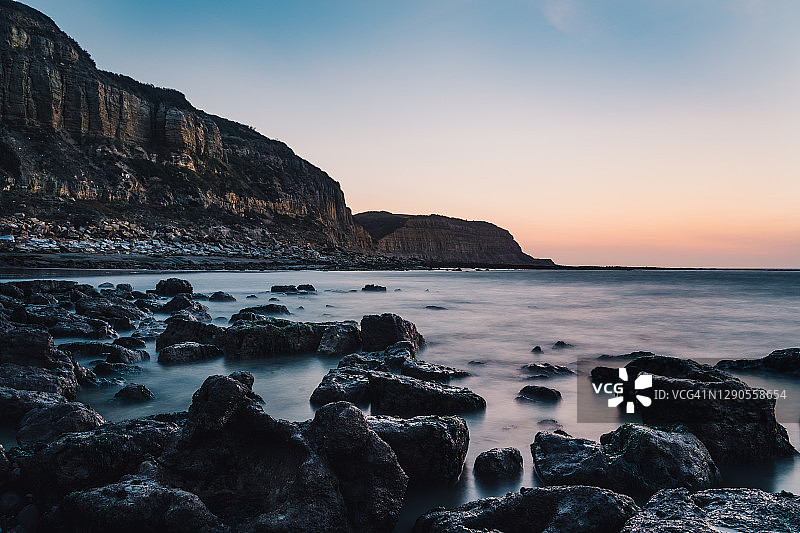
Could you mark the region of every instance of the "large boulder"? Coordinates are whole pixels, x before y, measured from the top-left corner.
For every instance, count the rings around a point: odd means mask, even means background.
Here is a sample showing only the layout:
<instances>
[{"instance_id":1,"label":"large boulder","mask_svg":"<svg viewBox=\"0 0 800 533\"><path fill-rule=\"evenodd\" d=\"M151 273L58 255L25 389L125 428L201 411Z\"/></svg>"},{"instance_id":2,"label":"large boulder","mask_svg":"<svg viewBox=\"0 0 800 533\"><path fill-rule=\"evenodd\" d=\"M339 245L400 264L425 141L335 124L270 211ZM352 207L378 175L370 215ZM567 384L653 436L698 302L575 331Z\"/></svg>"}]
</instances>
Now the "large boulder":
<instances>
[{"instance_id":1,"label":"large boulder","mask_svg":"<svg viewBox=\"0 0 800 533\"><path fill-rule=\"evenodd\" d=\"M157 338L156 343L156 349L159 351L168 346L185 342L196 342L202 344L212 344L221 347L224 341L225 329L215 325L181 319L170 320L165 329Z\"/></svg>"},{"instance_id":2,"label":"large boulder","mask_svg":"<svg viewBox=\"0 0 800 533\"><path fill-rule=\"evenodd\" d=\"M324 330L319 344L316 352L323 355L341 356L357 352L361 346L361 334L356 322L344 322L330 325Z\"/></svg>"},{"instance_id":3,"label":"large boulder","mask_svg":"<svg viewBox=\"0 0 800 533\"><path fill-rule=\"evenodd\" d=\"M161 350L158 355L158 362L165 364L170 364L200 361L221 357L224 353L217 347L210 344L200 344L196 342L182 342L184 343L174 344Z\"/></svg>"},{"instance_id":4,"label":"large boulder","mask_svg":"<svg viewBox=\"0 0 800 533\"><path fill-rule=\"evenodd\" d=\"M457 482L461 474L469 445L469 432L465 419L455 416L419 416L405 419L386 416L369 416L367 420L370 428L382 439L391 446L397 456L398 461L412 484L425 485Z\"/></svg>"},{"instance_id":5,"label":"large boulder","mask_svg":"<svg viewBox=\"0 0 800 533\"><path fill-rule=\"evenodd\" d=\"M699 490L715 486L719 481L719 472L707 449L697 437L687 432L668 432L633 424L625 424L616 430L602 436L599 443L590 440L573 438L563 432L541 432L537 434L531 447L536 471L541 480L548 485L593 485L636 496L648 496L661 489L683 487L693 490Z\"/></svg>"},{"instance_id":6,"label":"large boulder","mask_svg":"<svg viewBox=\"0 0 800 533\"><path fill-rule=\"evenodd\" d=\"M752 372L761 372L779 374L793 376L800 376L800 348L789 348L772 351L769 355L762 358L754 359L722 360L715 365L717 368L729 371Z\"/></svg>"},{"instance_id":7,"label":"large boulder","mask_svg":"<svg viewBox=\"0 0 800 533\"><path fill-rule=\"evenodd\" d=\"M640 510L630 497L599 488L586 486L563 487L522 488L519 493L510 493L503 497L487 498L470 502L453 509L431 511L418 519L413 529L414 533L477 533L482 532L519 533L618 533L627 520Z\"/></svg>"},{"instance_id":8,"label":"large boulder","mask_svg":"<svg viewBox=\"0 0 800 533\"><path fill-rule=\"evenodd\" d=\"M190 282L186 280L177 278L167 278L169 279L159 281L156 286L155 293L161 296L165 296L170 297L179 294L190 294L193 292L193 288Z\"/></svg>"},{"instance_id":9,"label":"large boulder","mask_svg":"<svg viewBox=\"0 0 800 533\"><path fill-rule=\"evenodd\" d=\"M651 498L640 512L628 521L621 533L659 533L690 532L714 533L723 532L755 532L792 533L800 531L800 497L787 493L772 494L757 489L743 488L708 489L694 494L685 489L669 489L660 491Z\"/></svg>"},{"instance_id":10,"label":"large boulder","mask_svg":"<svg viewBox=\"0 0 800 533\"><path fill-rule=\"evenodd\" d=\"M414 356L425 344L425 340L412 322L405 320L395 314L386 313L379 315L365 315L361 321L361 333L364 351L373 351L382 350L399 341L409 341L413 348Z\"/></svg>"},{"instance_id":11,"label":"large boulder","mask_svg":"<svg viewBox=\"0 0 800 533\"><path fill-rule=\"evenodd\" d=\"M517 448L509 447L507 448L494 448L483 452L478 455L474 463L473 472L477 478L487 481L495 481L503 479L516 479L523 473L523 459L520 451Z\"/></svg>"},{"instance_id":12,"label":"large boulder","mask_svg":"<svg viewBox=\"0 0 800 533\"><path fill-rule=\"evenodd\" d=\"M21 445L50 442L65 433L88 431L102 426L106 421L96 411L79 402L71 402L67 403L57 403L52 405L39 407L28 411L19 424L16 436L17 442Z\"/></svg>"}]
</instances>

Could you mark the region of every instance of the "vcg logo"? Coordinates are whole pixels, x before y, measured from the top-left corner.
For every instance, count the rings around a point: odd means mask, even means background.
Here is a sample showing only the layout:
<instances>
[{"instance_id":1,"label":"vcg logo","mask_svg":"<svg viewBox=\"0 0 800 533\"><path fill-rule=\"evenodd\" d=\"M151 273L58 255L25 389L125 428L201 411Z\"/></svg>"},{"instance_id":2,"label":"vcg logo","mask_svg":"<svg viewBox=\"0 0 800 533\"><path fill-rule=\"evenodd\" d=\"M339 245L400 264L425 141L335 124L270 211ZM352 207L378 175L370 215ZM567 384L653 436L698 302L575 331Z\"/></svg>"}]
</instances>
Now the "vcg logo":
<instances>
[{"instance_id":1,"label":"vcg logo","mask_svg":"<svg viewBox=\"0 0 800 533\"><path fill-rule=\"evenodd\" d=\"M615 408L625 402L626 413L635 413L635 403L638 403L645 407L649 407L652 402L651 398L637 392L652 388L653 384L652 375L645 373L641 373L631 382L626 368L619 368L619 381L612 383L592 383L595 394L606 393L615 397L608 399L608 408Z\"/></svg>"}]
</instances>

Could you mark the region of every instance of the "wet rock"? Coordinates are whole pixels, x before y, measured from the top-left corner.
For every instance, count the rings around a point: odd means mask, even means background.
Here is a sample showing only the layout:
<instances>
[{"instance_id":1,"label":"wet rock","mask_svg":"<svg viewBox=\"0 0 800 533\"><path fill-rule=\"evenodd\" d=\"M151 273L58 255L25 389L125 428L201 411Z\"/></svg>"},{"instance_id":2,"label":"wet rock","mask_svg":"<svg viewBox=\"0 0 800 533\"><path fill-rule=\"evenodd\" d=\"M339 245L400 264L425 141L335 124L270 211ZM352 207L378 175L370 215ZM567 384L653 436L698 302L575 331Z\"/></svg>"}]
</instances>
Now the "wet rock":
<instances>
[{"instance_id":1,"label":"wet rock","mask_svg":"<svg viewBox=\"0 0 800 533\"><path fill-rule=\"evenodd\" d=\"M530 378L535 379L545 379L562 376L572 375L576 374L570 368L562 365L556 365L545 362L539 363L531 363L523 366L522 369L531 374Z\"/></svg>"},{"instance_id":2,"label":"wet rock","mask_svg":"<svg viewBox=\"0 0 800 533\"><path fill-rule=\"evenodd\" d=\"M558 340L552 347L552 349L562 349L573 348L574 346L562 340Z\"/></svg>"},{"instance_id":3,"label":"wet rock","mask_svg":"<svg viewBox=\"0 0 800 533\"><path fill-rule=\"evenodd\" d=\"M715 367L724 370L729 370L745 372L759 372L779 374L793 376L800 376L800 348L786 348L788 349L775 350L765 357L758 359L723 360L716 364Z\"/></svg>"},{"instance_id":4,"label":"wet rock","mask_svg":"<svg viewBox=\"0 0 800 533\"><path fill-rule=\"evenodd\" d=\"M336 355L340 356L350 354L359 350L361 346L361 334L356 322L345 322L328 326L324 331L317 349L317 353L324 355Z\"/></svg>"},{"instance_id":5,"label":"wet rock","mask_svg":"<svg viewBox=\"0 0 800 533\"><path fill-rule=\"evenodd\" d=\"M143 370L139 366L122 363L111 363L103 361L95 364L93 371L97 376L108 377L118 377L130 374L140 373Z\"/></svg>"},{"instance_id":6,"label":"wet rock","mask_svg":"<svg viewBox=\"0 0 800 533\"><path fill-rule=\"evenodd\" d=\"M205 344L201 344L194 342L183 342L185 343L174 344L165 348L159 352L158 361L165 364L183 363L206 360L220 357L224 354L219 348L213 345Z\"/></svg>"},{"instance_id":7,"label":"wet rock","mask_svg":"<svg viewBox=\"0 0 800 533\"><path fill-rule=\"evenodd\" d=\"M281 300L280 299L276 297L271 297L270 296L269 301L273 302L277 302Z\"/></svg>"},{"instance_id":8,"label":"wet rock","mask_svg":"<svg viewBox=\"0 0 800 533\"><path fill-rule=\"evenodd\" d=\"M159 281L156 286L155 293L161 296L171 297L180 294L190 294L194 291L191 283L186 280L175 278L167 278L169 279Z\"/></svg>"},{"instance_id":9,"label":"wet rock","mask_svg":"<svg viewBox=\"0 0 800 533\"><path fill-rule=\"evenodd\" d=\"M305 323L276 319L271 319L266 322L239 322L235 323L225 330L224 339L222 347L226 357L234 359L253 359L301 353L311 354L316 352L327 324Z\"/></svg>"},{"instance_id":10,"label":"wet rock","mask_svg":"<svg viewBox=\"0 0 800 533\"><path fill-rule=\"evenodd\" d=\"M561 394L558 390L547 387L532 385L528 385L521 389L516 399L520 400L551 403L558 402L561 400Z\"/></svg>"},{"instance_id":11,"label":"wet rock","mask_svg":"<svg viewBox=\"0 0 800 533\"><path fill-rule=\"evenodd\" d=\"M235 297L228 293L219 291L212 293L209 297L209 301L218 302L230 302L237 301Z\"/></svg>"},{"instance_id":12,"label":"wet rock","mask_svg":"<svg viewBox=\"0 0 800 533\"><path fill-rule=\"evenodd\" d=\"M385 313L380 315L365 315L361 321L361 330L363 349L367 351L383 350L399 341L409 341L413 348L412 354L414 354L426 344L422 335L418 333L416 326L411 322L403 319L395 314Z\"/></svg>"},{"instance_id":13,"label":"wet rock","mask_svg":"<svg viewBox=\"0 0 800 533\"><path fill-rule=\"evenodd\" d=\"M316 292L316 290L314 286L310 284L301 284L297 286L297 290L299 291L312 292Z\"/></svg>"},{"instance_id":14,"label":"wet rock","mask_svg":"<svg viewBox=\"0 0 800 533\"><path fill-rule=\"evenodd\" d=\"M460 477L469 444L469 432L466 422L459 416L419 416L405 419L386 416L371 416L366 418L370 428L394 450L400 465L408 476L411 484L426 485L456 482Z\"/></svg>"},{"instance_id":15,"label":"wet rock","mask_svg":"<svg viewBox=\"0 0 800 533\"><path fill-rule=\"evenodd\" d=\"M453 378L461 378L471 375L467 371L451 367L425 362L409 358L405 359L401 367L401 374L419 379L447 383Z\"/></svg>"},{"instance_id":16,"label":"wet rock","mask_svg":"<svg viewBox=\"0 0 800 533\"><path fill-rule=\"evenodd\" d=\"M134 337L121 337L114 340L113 344L121 346L128 349L141 350L146 348L146 342L140 338Z\"/></svg>"},{"instance_id":17,"label":"wet rock","mask_svg":"<svg viewBox=\"0 0 800 533\"><path fill-rule=\"evenodd\" d=\"M94 371L79 364L80 363L74 362L74 373L79 386L85 388L92 388L100 386L102 382L94 372Z\"/></svg>"},{"instance_id":18,"label":"wet rock","mask_svg":"<svg viewBox=\"0 0 800 533\"><path fill-rule=\"evenodd\" d=\"M544 431L549 431L551 432L556 430L563 429L563 425L557 420L553 419L542 419L537 422L537 425L542 428L544 428Z\"/></svg>"},{"instance_id":19,"label":"wet rock","mask_svg":"<svg viewBox=\"0 0 800 533\"><path fill-rule=\"evenodd\" d=\"M77 301L75 304L75 309L77 314L97 319L105 320L112 324L114 328L120 331L125 331L126 320L128 325L141 320L146 317L146 314L132 303L117 297L88 297Z\"/></svg>"},{"instance_id":20,"label":"wet rock","mask_svg":"<svg viewBox=\"0 0 800 533\"><path fill-rule=\"evenodd\" d=\"M409 416L433 414L455 414L481 411L485 409L486 403L484 399L467 388L460 388L433 382L429 382L406 376L399 376L385 372L369 371L369 385L371 398L372 412L376 414L384 414L400 416Z\"/></svg>"},{"instance_id":21,"label":"wet rock","mask_svg":"<svg viewBox=\"0 0 800 533\"><path fill-rule=\"evenodd\" d=\"M76 358L94 358L92 359L105 358L108 363L119 363L134 364L151 359L148 351L128 348L118 344L111 344L95 342L77 342L75 343L67 343L60 345L60 348Z\"/></svg>"},{"instance_id":22,"label":"wet rock","mask_svg":"<svg viewBox=\"0 0 800 533\"><path fill-rule=\"evenodd\" d=\"M108 423L92 431L65 434L54 441L42 447L37 447L15 457L20 466L23 480L39 498L49 504L54 504L65 494L117 482L122 475L134 473L146 458L160 456L166 446L173 442L180 431L176 424L143 419L114 423Z\"/></svg>"},{"instance_id":23,"label":"wet rock","mask_svg":"<svg viewBox=\"0 0 800 533\"><path fill-rule=\"evenodd\" d=\"M203 293L192 293L191 298L196 301L201 301L210 300L210 296Z\"/></svg>"},{"instance_id":24,"label":"wet rock","mask_svg":"<svg viewBox=\"0 0 800 533\"><path fill-rule=\"evenodd\" d=\"M720 531L793 533L800 530L800 497L784 492L775 495L757 489L739 488L705 490L692 494L687 489L670 489L660 491L649 500L641 512L627 522L621 533L667 533L688 531L715 533Z\"/></svg>"},{"instance_id":25,"label":"wet rock","mask_svg":"<svg viewBox=\"0 0 800 533\"><path fill-rule=\"evenodd\" d=\"M294 293L298 292L298 288L293 285L273 285L270 290L270 292L275 293Z\"/></svg>"},{"instance_id":26,"label":"wet rock","mask_svg":"<svg viewBox=\"0 0 800 533\"><path fill-rule=\"evenodd\" d=\"M478 455L475 461L473 469L474 475L481 479L491 481L505 479L516 479L522 474L523 468L523 459L520 451L512 447L507 448L493 448Z\"/></svg>"},{"instance_id":27,"label":"wet rock","mask_svg":"<svg viewBox=\"0 0 800 533\"><path fill-rule=\"evenodd\" d=\"M519 493L511 493L499 498L487 498L470 502L454 509L430 511L418 519L413 529L414 533L464 533L481 532L580 533L618 533L627 520L640 510L631 498L600 488L584 486L569 487L549 487L523 488Z\"/></svg>"},{"instance_id":28,"label":"wet rock","mask_svg":"<svg viewBox=\"0 0 800 533\"><path fill-rule=\"evenodd\" d=\"M358 353L350 354L342 358L338 364L338 368L354 368L368 370L373 370L388 371L392 370L387 360L384 356L383 352L373 352L369 353Z\"/></svg>"},{"instance_id":29,"label":"wet rock","mask_svg":"<svg viewBox=\"0 0 800 533\"><path fill-rule=\"evenodd\" d=\"M16 425L22 420L27 413L35 409L44 408L68 402L63 395L52 393L25 390L21 390L0 386L0 422L11 425Z\"/></svg>"},{"instance_id":30,"label":"wet rock","mask_svg":"<svg viewBox=\"0 0 800 533\"><path fill-rule=\"evenodd\" d=\"M63 294L75 289L80 289L85 286L80 286L76 281L62 280L34 280L30 281L17 281L9 283L22 291L24 298L36 293L57 294ZM89 289L94 289L90 286L86 286Z\"/></svg>"},{"instance_id":31,"label":"wet rock","mask_svg":"<svg viewBox=\"0 0 800 533\"><path fill-rule=\"evenodd\" d=\"M88 533L158 531L167 531L179 533L191 533L198 532L221 533L229 531L217 517L213 515L196 495L177 489L165 487L154 480L136 476L130 476L117 483L94 489L70 494L61 501L49 520L48 529L55 532L80 531Z\"/></svg>"},{"instance_id":32,"label":"wet rock","mask_svg":"<svg viewBox=\"0 0 800 533\"><path fill-rule=\"evenodd\" d=\"M321 382L312 393L310 400L313 405L319 406L340 401L347 401L359 405L364 405L369 403L371 399L370 394L369 378L367 372L361 369L349 367L333 369L323 377Z\"/></svg>"},{"instance_id":33,"label":"wet rock","mask_svg":"<svg viewBox=\"0 0 800 533\"><path fill-rule=\"evenodd\" d=\"M616 483L609 483L608 477L610 469L608 457L604 454L600 443L587 439L575 438L560 430L553 432L541 432L537 433L531 446L531 450L537 475L545 485L590 485L607 487Z\"/></svg>"},{"instance_id":34,"label":"wet rock","mask_svg":"<svg viewBox=\"0 0 800 533\"><path fill-rule=\"evenodd\" d=\"M155 398L155 396L146 386L139 384L131 383L126 385L113 396L122 401L136 403L149 401Z\"/></svg>"},{"instance_id":35,"label":"wet rock","mask_svg":"<svg viewBox=\"0 0 800 533\"><path fill-rule=\"evenodd\" d=\"M367 284L361 289L362 291L373 292L386 292L387 288L384 286L377 285L371 284Z\"/></svg>"},{"instance_id":36,"label":"wet rock","mask_svg":"<svg viewBox=\"0 0 800 533\"><path fill-rule=\"evenodd\" d=\"M532 353L539 354L543 353L541 346L537 345L533 347L531 351Z\"/></svg>"},{"instance_id":37,"label":"wet rock","mask_svg":"<svg viewBox=\"0 0 800 533\"><path fill-rule=\"evenodd\" d=\"M51 442L64 433L88 431L104 425L105 421L97 412L81 403L75 402L69 402L40 407L28 411L19 424L16 436L17 442L21 445Z\"/></svg>"},{"instance_id":38,"label":"wet rock","mask_svg":"<svg viewBox=\"0 0 800 533\"><path fill-rule=\"evenodd\" d=\"M164 331L158 337L156 341L156 349L160 351L164 348L171 345L189 341L204 344L212 344L218 346L222 345L225 333L225 329L215 325L181 319L177 319L170 322Z\"/></svg>"}]
</instances>

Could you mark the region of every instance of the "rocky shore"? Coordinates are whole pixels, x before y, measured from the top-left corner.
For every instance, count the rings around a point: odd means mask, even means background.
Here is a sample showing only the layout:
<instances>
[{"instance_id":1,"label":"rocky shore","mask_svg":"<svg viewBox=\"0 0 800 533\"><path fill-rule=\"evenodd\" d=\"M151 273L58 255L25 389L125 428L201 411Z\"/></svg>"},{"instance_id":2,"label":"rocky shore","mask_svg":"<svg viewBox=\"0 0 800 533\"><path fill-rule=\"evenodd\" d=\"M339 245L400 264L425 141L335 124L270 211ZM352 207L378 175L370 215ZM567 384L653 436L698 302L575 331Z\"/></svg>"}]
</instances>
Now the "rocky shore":
<instances>
[{"instance_id":1,"label":"rocky shore","mask_svg":"<svg viewBox=\"0 0 800 533\"><path fill-rule=\"evenodd\" d=\"M486 399L457 383L470 372L421 359L427 341L416 325L392 313L364 315L359 322L304 322L286 319L279 303L241 308L226 326L211 323L205 300L232 301L228 294L196 295L189 281L169 277L143 293L126 284L93 286L72 281L44 280L0 283L0 424L16 433L17 446L0 450L0 530L21 533L47 532L162 531L258 532L293 531L388 532L395 527L409 488L452 485L461 477L470 441L469 426L461 414L485 410ZM763 464L797 453L774 415L775 400L719 404L669 402L644 417L644 424L625 424L592 442L553 428L531 435L531 459L541 486L423 514L413 527L416 532L528 531L549 532L800 531L800 497L741 488L719 488L721 473L730 462ZM150 391L137 366L155 356L162 365L180 365L213 359L240 361L286 356L334 358L334 364L309 399L317 408L312 420L293 422L271 417L253 386L256 378L247 370L207 377L183 412L159 414L111 423L75 397L81 388L116 387L119 401L144 402L165 391ZM718 369L687 360L642 353L632 357L627 369L649 371L661 387L677 390L711 388L747 389L747 385L722 369L734 367L782 369L797 357L797 350L782 350L759 362L724 362ZM518 479L524 454L513 448L481 450L472 473L485 480ZM567 372L561 367L543 362L523 368L539 380ZM315 294L313 285L271 287L274 294ZM144 339L155 339L156 353L146 351ZM55 345L56 337L87 339ZM371 404L371 417L361 410Z\"/></svg>"}]
</instances>

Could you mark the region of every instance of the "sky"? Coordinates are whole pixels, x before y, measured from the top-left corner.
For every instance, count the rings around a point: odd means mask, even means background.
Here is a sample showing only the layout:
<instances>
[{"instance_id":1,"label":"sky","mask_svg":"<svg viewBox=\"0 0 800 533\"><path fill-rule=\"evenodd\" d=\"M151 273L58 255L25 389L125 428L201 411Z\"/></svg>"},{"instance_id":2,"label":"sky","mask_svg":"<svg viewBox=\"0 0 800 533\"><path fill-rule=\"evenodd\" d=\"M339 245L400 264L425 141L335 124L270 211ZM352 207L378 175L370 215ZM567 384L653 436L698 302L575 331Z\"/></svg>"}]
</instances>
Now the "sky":
<instances>
[{"instance_id":1,"label":"sky","mask_svg":"<svg viewBox=\"0 0 800 533\"><path fill-rule=\"evenodd\" d=\"M353 213L375 210L487 220L510 230L527 253L572 265L608 265L800 268L800 3L793 0L433 0L153 1L30 0L29 4L47 14L90 53L100 68L184 92L195 107L253 126L267 137L279 139L340 182Z\"/></svg>"}]
</instances>

